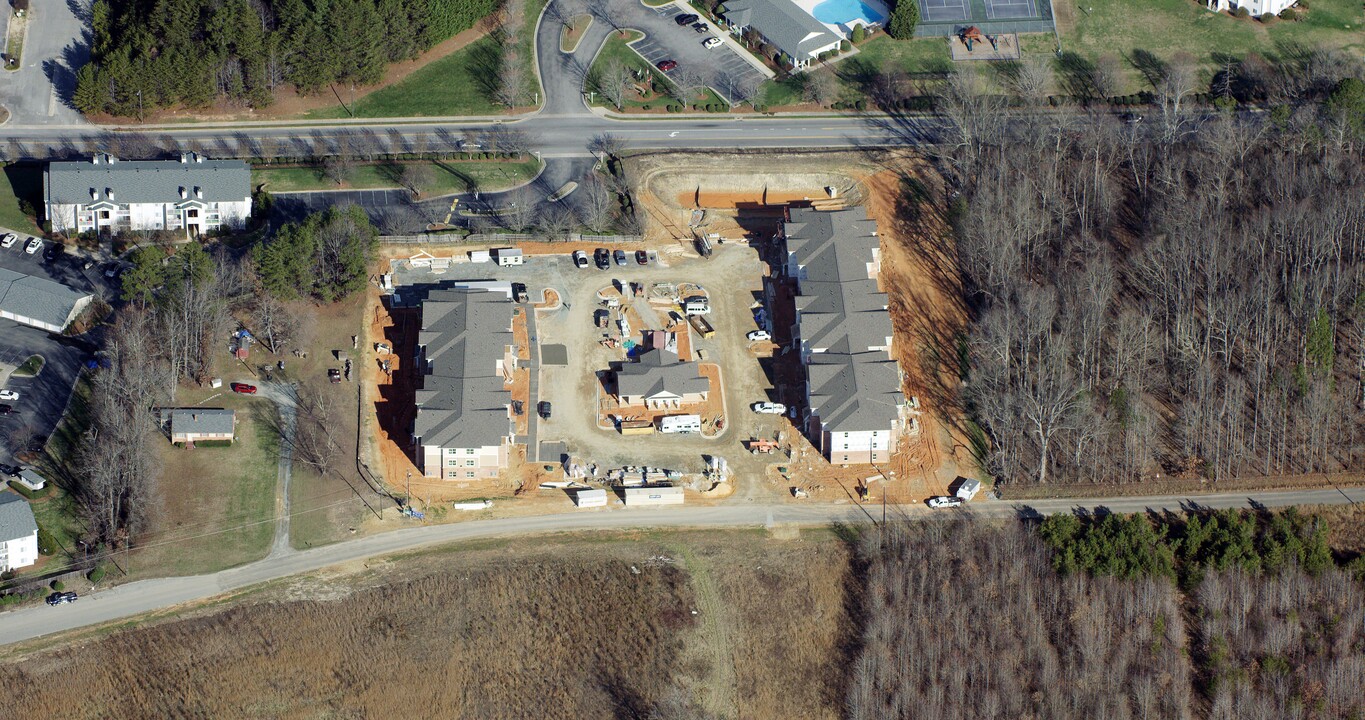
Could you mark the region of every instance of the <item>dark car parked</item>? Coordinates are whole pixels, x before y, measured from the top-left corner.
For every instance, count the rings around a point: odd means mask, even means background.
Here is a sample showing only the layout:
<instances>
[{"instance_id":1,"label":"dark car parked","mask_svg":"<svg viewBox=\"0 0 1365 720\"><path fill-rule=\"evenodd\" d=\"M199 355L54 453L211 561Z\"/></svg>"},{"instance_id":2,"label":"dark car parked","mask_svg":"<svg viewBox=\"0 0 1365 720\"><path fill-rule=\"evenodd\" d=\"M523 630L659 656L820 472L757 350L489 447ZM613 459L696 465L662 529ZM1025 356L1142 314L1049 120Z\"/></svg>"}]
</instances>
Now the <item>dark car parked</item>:
<instances>
[{"instance_id":1,"label":"dark car parked","mask_svg":"<svg viewBox=\"0 0 1365 720\"><path fill-rule=\"evenodd\" d=\"M617 266L624 266L628 264L628 258L627 253L623 250L617 249L612 255Z\"/></svg>"},{"instance_id":2,"label":"dark car parked","mask_svg":"<svg viewBox=\"0 0 1365 720\"><path fill-rule=\"evenodd\" d=\"M677 62L671 59L667 59L658 62L657 65L658 69L663 72L668 72L677 68L678 64Z\"/></svg>"},{"instance_id":3,"label":"dark car parked","mask_svg":"<svg viewBox=\"0 0 1365 720\"><path fill-rule=\"evenodd\" d=\"M549 420L552 413L552 407L550 401L542 401L538 403L538 413L542 419Z\"/></svg>"},{"instance_id":4,"label":"dark car parked","mask_svg":"<svg viewBox=\"0 0 1365 720\"><path fill-rule=\"evenodd\" d=\"M635 253L635 257L637 264L642 265L647 265L649 259L647 250L637 250Z\"/></svg>"},{"instance_id":5,"label":"dark car parked","mask_svg":"<svg viewBox=\"0 0 1365 720\"><path fill-rule=\"evenodd\" d=\"M695 14L681 14L675 18L675 23L680 26L684 26L699 20L699 16Z\"/></svg>"},{"instance_id":6,"label":"dark car parked","mask_svg":"<svg viewBox=\"0 0 1365 720\"><path fill-rule=\"evenodd\" d=\"M609 251L604 248L597 248L594 252L594 260L595 264L598 269L605 270L609 268L611 263L611 256Z\"/></svg>"},{"instance_id":7,"label":"dark car parked","mask_svg":"<svg viewBox=\"0 0 1365 720\"><path fill-rule=\"evenodd\" d=\"M47 604L54 606L67 603L75 602L78 598L77 593L69 591L65 592L55 592L49 595L46 599Z\"/></svg>"}]
</instances>

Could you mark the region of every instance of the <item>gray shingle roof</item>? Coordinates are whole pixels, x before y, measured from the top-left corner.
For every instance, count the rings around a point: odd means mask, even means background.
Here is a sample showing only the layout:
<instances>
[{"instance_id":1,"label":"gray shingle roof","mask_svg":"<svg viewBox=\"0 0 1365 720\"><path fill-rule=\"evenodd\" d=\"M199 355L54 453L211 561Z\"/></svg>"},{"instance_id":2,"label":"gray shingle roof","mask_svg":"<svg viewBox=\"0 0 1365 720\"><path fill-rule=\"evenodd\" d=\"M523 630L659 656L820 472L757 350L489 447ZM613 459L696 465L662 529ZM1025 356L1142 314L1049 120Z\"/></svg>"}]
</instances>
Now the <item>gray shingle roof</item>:
<instances>
[{"instance_id":1,"label":"gray shingle roof","mask_svg":"<svg viewBox=\"0 0 1365 720\"><path fill-rule=\"evenodd\" d=\"M886 351L868 349L883 346L893 333L886 297L869 273L879 244L875 226L863 208L831 212L808 209L792 210L783 230L791 260L803 268L805 279L799 280L799 294L794 301L799 312L798 335L805 346L824 350L810 355L805 364L811 410L829 432L860 431L890 427L898 417L897 406L903 401L899 368Z\"/></svg>"},{"instance_id":2,"label":"gray shingle roof","mask_svg":"<svg viewBox=\"0 0 1365 720\"><path fill-rule=\"evenodd\" d=\"M890 427L898 418L897 406L902 402L899 372L895 363L884 350L853 353L818 353L810 356L807 369L812 414L817 415L825 429L832 432L871 430Z\"/></svg>"},{"instance_id":3,"label":"gray shingle roof","mask_svg":"<svg viewBox=\"0 0 1365 720\"><path fill-rule=\"evenodd\" d=\"M841 40L823 24L790 0L731 0L724 3L726 20L740 27L751 26L785 53L799 60L809 60L812 53Z\"/></svg>"},{"instance_id":4,"label":"gray shingle roof","mask_svg":"<svg viewBox=\"0 0 1365 720\"><path fill-rule=\"evenodd\" d=\"M664 392L680 396L709 392L709 380L698 376L696 365L678 362L668 363L662 351L650 350L638 356L637 361L623 364L617 372L618 394L628 396L639 396L648 398Z\"/></svg>"},{"instance_id":5,"label":"gray shingle roof","mask_svg":"<svg viewBox=\"0 0 1365 720\"><path fill-rule=\"evenodd\" d=\"M235 414L231 409L178 408L168 411L172 435L183 434L233 434L235 427L234 422Z\"/></svg>"},{"instance_id":6,"label":"gray shingle roof","mask_svg":"<svg viewBox=\"0 0 1365 720\"><path fill-rule=\"evenodd\" d=\"M422 304L422 323L418 343L423 350L430 370L424 376L424 387L416 392L417 411L413 433L423 445L468 448L498 445L510 434L508 407L512 399L496 366L513 340L511 325L513 304L505 294L481 289L446 289L431 292Z\"/></svg>"},{"instance_id":7,"label":"gray shingle roof","mask_svg":"<svg viewBox=\"0 0 1365 720\"><path fill-rule=\"evenodd\" d=\"M0 543L32 535L38 529L34 515L27 501L19 495L8 492L0 492Z\"/></svg>"},{"instance_id":8,"label":"gray shingle roof","mask_svg":"<svg viewBox=\"0 0 1365 720\"><path fill-rule=\"evenodd\" d=\"M85 205L96 201L91 194L93 190L101 201L108 199L117 204L181 202L180 189L184 188L189 198L208 202L241 202L251 195L250 167L242 160L213 160L181 162L171 161L124 161L95 163L90 161L51 162L45 174L45 198L48 203ZM195 187L201 190L203 198L195 198ZM107 197L111 189L114 197Z\"/></svg>"},{"instance_id":9,"label":"gray shingle roof","mask_svg":"<svg viewBox=\"0 0 1365 720\"><path fill-rule=\"evenodd\" d=\"M80 301L91 297L90 293L77 290L50 280L0 268L0 310L15 315L33 319L64 329Z\"/></svg>"}]
</instances>

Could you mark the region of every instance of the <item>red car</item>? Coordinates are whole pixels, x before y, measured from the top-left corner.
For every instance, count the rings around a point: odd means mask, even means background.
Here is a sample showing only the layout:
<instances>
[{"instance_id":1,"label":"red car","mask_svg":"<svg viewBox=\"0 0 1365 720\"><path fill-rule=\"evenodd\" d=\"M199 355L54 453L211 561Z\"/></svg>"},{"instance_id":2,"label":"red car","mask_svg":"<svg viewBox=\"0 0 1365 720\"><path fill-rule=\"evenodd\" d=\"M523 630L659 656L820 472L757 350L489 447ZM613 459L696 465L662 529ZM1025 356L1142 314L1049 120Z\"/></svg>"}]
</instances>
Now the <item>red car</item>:
<instances>
[{"instance_id":1,"label":"red car","mask_svg":"<svg viewBox=\"0 0 1365 720\"><path fill-rule=\"evenodd\" d=\"M242 383L232 383L230 386L233 392L244 394L255 394L257 390L256 386Z\"/></svg>"},{"instance_id":2,"label":"red car","mask_svg":"<svg viewBox=\"0 0 1365 720\"><path fill-rule=\"evenodd\" d=\"M676 69L677 65L676 61L669 59L660 61L657 66L660 71L667 72Z\"/></svg>"}]
</instances>

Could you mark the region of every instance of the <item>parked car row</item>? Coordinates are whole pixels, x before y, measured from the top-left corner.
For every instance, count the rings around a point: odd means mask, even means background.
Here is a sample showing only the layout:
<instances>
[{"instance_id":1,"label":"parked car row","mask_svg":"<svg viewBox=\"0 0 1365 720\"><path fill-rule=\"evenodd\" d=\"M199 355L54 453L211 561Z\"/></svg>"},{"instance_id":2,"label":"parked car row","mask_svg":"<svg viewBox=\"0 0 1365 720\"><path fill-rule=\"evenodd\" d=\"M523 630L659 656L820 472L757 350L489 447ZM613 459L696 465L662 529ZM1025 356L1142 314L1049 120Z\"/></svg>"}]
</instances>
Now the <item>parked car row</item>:
<instances>
[{"instance_id":1,"label":"parked car row","mask_svg":"<svg viewBox=\"0 0 1365 720\"><path fill-rule=\"evenodd\" d=\"M43 247L43 242L37 238L30 236L23 246L25 254L34 254ZM13 233L7 233L0 241L0 247L7 248L13 247L17 243L18 237Z\"/></svg>"},{"instance_id":2,"label":"parked car row","mask_svg":"<svg viewBox=\"0 0 1365 720\"><path fill-rule=\"evenodd\" d=\"M593 253L592 262L598 269L605 270L610 268L613 262L618 266L625 266L629 264L629 256L625 250L618 249L613 252L605 248L596 248ZM573 264L579 268L586 268L589 264L589 258L585 251L577 250L572 253ZM649 264L649 253L645 250L636 250L634 256L636 263L641 266Z\"/></svg>"}]
</instances>

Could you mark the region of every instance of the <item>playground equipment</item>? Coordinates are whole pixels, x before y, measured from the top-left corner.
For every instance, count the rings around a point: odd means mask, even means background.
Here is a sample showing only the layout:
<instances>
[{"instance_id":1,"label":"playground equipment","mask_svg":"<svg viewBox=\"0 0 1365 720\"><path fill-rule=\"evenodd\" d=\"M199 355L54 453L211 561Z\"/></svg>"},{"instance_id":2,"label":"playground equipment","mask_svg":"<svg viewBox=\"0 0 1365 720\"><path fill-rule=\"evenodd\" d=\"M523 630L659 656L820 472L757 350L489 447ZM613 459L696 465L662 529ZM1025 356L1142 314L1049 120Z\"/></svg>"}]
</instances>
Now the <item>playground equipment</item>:
<instances>
[{"instance_id":1,"label":"playground equipment","mask_svg":"<svg viewBox=\"0 0 1365 720\"><path fill-rule=\"evenodd\" d=\"M978 27L973 25L959 31L958 36L960 40L966 47L969 53L973 50L973 47L976 42L989 42L993 49L998 52L998 36L994 35L985 35Z\"/></svg>"}]
</instances>

